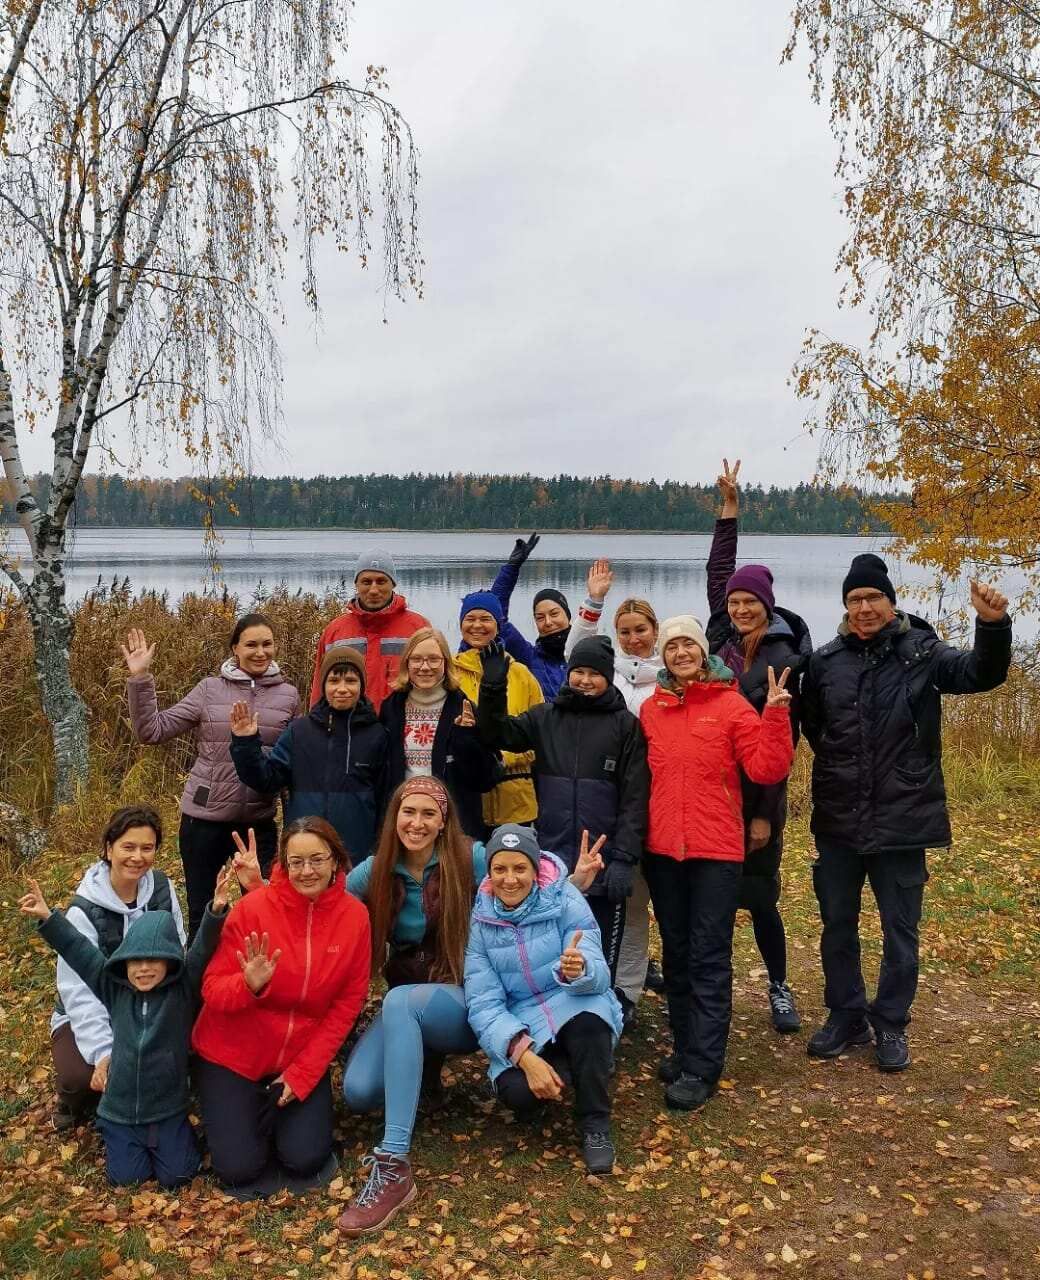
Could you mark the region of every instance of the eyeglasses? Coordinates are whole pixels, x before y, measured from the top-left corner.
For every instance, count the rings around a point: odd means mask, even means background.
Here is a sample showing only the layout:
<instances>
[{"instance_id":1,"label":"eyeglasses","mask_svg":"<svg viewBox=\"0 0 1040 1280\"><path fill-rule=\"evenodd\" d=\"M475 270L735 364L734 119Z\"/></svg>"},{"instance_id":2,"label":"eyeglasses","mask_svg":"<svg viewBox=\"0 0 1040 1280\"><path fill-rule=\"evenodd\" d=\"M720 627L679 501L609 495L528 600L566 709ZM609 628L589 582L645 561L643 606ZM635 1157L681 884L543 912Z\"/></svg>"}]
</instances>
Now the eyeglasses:
<instances>
[{"instance_id":1,"label":"eyeglasses","mask_svg":"<svg viewBox=\"0 0 1040 1280\"><path fill-rule=\"evenodd\" d=\"M319 871L323 870L332 860L331 855L326 854L302 858L288 858L286 864L290 873L297 873L307 868Z\"/></svg>"},{"instance_id":2,"label":"eyeglasses","mask_svg":"<svg viewBox=\"0 0 1040 1280\"><path fill-rule=\"evenodd\" d=\"M444 660L442 656L434 657L409 657L408 662L409 666L413 666L419 669L426 668L434 669L444 665Z\"/></svg>"},{"instance_id":3,"label":"eyeglasses","mask_svg":"<svg viewBox=\"0 0 1040 1280\"><path fill-rule=\"evenodd\" d=\"M866 607L875 607L887 598L884 593L878 592L873 592L867 595L858 597L850 597L846 599L846 608L850 611Z\"/></svg>"}]
</instances>

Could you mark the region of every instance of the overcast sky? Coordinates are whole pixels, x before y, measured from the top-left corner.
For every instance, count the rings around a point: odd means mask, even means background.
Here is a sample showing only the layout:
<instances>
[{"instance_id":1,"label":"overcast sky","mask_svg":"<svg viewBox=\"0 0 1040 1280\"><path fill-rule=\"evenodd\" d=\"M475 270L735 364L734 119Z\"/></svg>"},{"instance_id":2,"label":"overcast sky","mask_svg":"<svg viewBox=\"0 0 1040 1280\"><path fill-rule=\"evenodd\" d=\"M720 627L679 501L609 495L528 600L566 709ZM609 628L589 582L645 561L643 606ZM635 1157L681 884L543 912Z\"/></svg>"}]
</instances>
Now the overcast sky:
<instances>
[{"instance_id":1,"label":"overcast sky","mask_svg":"<svg viewBox=\"0 0 1040 1280\"><path fill-rule=\"evenodd\" d=\"M377 270L361 273L352 259L328 255L322 287L325 324L316 334L292 282L286 285L285 420L282 448L261 447L254 468L265 474L427 469L586 474L708 480L721 454L742 455L747 480L787 484L811 477L816 450L801 431L802 409L785 383L807 325L847 333L851 321L836 310L835 255L843 234L826 110L811 105L804 63L779 65L788 30L787 5L749 2L713 6L670 0L488 4L486 0L356 0L350 65L386 64L393 98L412 125L421 148L421 201L426 288L425 300L384 304ZM32 466L44 464L42 441L33 446Z\"/></svg>"}]
</instances>

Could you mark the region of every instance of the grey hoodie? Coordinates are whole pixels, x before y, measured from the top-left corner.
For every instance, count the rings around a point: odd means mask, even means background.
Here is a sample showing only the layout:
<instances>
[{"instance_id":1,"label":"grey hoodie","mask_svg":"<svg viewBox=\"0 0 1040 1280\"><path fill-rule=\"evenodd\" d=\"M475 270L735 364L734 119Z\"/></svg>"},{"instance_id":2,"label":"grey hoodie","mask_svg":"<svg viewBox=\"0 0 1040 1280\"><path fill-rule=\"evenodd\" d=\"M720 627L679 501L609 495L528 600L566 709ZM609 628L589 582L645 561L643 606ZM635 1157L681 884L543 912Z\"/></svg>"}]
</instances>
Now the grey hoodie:
<instances>
[{"instance_id":1,"label":"grey hoodie","mask_svg":"<svg viewBox=\"0 0 1040 1280\"><path fill-rule=\"evenodd\" d=\"M59 958L57 965L57 991L65 1013L56 1012L52 1015L50 1029L52 1034L67 1023L71 1025L77 1048L85 1061L93 1065L112 1053L112 1033L108 1012L95 995L63 959ZM123 932L124 936L132 923L143 915L154 890L154 875L150 870L140 879L136 904L125 904L112 889L109 864L99 859L86 872L76 890L80 896L124 917ZM88 917L78 907L72 906L65 915L68 922L96 946L98 941L97 934ZM186 941L186 933L173 882L170 886L172 913L182 944Z\"/></svg>"}]
</instances>

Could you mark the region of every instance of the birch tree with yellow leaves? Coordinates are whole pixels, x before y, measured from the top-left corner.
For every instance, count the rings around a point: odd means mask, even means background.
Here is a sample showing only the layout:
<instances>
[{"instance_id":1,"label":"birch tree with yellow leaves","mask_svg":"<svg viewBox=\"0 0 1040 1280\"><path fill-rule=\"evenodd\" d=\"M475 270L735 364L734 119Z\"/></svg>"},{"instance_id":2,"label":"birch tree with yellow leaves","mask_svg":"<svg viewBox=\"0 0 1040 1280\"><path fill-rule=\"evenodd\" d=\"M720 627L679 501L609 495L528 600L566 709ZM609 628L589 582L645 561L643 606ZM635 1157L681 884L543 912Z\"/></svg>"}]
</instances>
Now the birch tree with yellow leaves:
<instances>
[{"instance_id":1,"label":"birch tree with yellow leaves","mask_svg":"<svg viewBox=\"0 0 1040 1280\"><path fill-rule=\"evenodd\" d=\"M913 502L883 508L907 553L947 577L967 566L1020 566L1027 576L1026 603L1040 599L1040 117L1040 7L999 0L796 0L788 56L807 49L812 93L829 104L849 232L839 258L843 304L868 310L872 321L870 339L859 348L811 330L795 371L797 391L811 402L810 426L820 435L822 468L829 476L867 473L883 486L905 485Z\"/></svg>"}]
</instances>

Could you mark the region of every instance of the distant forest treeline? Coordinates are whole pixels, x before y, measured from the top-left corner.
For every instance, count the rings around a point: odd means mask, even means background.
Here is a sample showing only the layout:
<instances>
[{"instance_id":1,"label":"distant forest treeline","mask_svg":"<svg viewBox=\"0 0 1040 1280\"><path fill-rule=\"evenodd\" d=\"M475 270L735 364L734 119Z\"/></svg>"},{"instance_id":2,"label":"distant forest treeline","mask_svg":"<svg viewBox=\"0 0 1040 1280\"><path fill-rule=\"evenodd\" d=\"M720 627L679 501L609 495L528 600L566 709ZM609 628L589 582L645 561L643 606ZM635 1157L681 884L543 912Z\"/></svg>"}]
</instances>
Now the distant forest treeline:
<instances>
[{"instance_id":1,"label":"distant forest treeline","mask_svg":"<svg viewBox=\"0 0 1040 1280\"><path fill-rule=\"evenodd\" d=\"M331 477L255 477L237 481L229 500L217 500L212 511L218 527L298 528L507 529L570 530L601 529L709 532L720 502L715 486L610 478L414 474ZM206 484L188 478L124 480L121 476L86 475L82 480L76 502L75 523L81 527L198 527L206 509L198 494ZM792 488L743 487L741 525L746 532L800 534L884 532L886 527L866 510L863 496L854 490L802 485ZM48 477L36 476L31 484L38 497L45 499ZM9 502L3 503L3 518L10 524L15 516Z\"/></svg>"}]
</instances>

